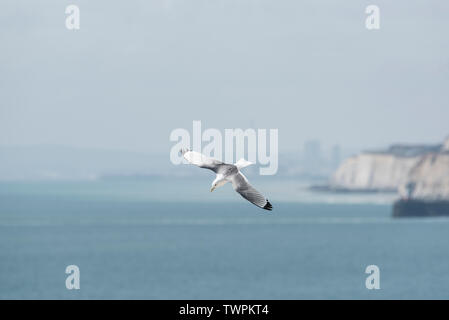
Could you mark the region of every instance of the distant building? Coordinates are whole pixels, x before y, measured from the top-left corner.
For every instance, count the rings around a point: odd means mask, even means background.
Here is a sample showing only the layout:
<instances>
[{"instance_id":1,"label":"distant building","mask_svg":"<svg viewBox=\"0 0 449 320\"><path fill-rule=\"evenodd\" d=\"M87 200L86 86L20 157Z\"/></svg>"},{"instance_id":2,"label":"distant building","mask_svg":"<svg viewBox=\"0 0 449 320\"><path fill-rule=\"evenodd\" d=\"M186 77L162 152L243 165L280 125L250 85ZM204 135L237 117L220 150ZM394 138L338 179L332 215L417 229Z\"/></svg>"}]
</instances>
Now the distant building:
<instances>
[{"instance_id":1,"label":"distant building","mask_svg":"<svg viewBox=\"0 0 449 320\"><path fill-rule=\"evenodd\" d=\"M312 175L317 175L321 173L323 168L324 161L320 141L316 140L309 140L304 143L302 159L302 166L304 170L304 173Z\"/></svg>"},{"instance_id":2,"label":"distant building","mask_svg":"<svg viewBox=\"0 0 449 320\"><path fill-rule=\"evenodd\" d=\"M338 168L340 164L341 160L341 150L339 145L335 145L332 147L331 154L330 165L332 170L334 170Z\"/></svg>"}]
</instances>

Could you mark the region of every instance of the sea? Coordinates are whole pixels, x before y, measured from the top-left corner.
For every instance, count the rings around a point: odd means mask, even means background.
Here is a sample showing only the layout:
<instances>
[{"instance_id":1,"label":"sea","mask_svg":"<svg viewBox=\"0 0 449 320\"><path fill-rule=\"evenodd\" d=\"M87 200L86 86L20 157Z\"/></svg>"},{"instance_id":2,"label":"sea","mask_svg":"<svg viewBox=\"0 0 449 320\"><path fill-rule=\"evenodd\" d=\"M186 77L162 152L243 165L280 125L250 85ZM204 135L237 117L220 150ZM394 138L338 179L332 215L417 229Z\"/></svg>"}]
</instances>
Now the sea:
<instances>
[{"instance_id":1,"label":"sea","mask_svg":"<svg viewBox=\"0 0 449 320\"><path fill-rule=\"evenodd\" d=\"M260 209L241 198L228 184L210 193L211 176L201 175L193 177L159 177L140 179L128 178L94 179L86 181L22 181L0 182L0 299L449 299L449 218L392 218L392 205L396 194L353 194L317 192L308 190L309 183L300 179L285 179L262 177L251 180L255 187L268 196L274 208L271 212ZM69 290L66 286L66 267L75 264L79 269L80 288ZM367 288L367 266L377 266L378 288Z\"/></svg>"}]
</instances>

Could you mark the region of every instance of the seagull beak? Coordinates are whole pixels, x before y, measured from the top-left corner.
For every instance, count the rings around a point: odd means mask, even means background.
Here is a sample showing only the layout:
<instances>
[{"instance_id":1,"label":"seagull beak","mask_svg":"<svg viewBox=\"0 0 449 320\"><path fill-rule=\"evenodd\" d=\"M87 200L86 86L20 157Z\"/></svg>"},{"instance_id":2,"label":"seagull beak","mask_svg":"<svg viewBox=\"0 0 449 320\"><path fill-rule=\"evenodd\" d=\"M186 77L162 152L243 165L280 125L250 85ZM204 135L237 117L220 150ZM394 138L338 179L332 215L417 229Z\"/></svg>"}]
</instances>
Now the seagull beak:
<instances>
[{"instance_id":1,"label":"seagull beak","mask_svg":"<svg viewBox=\"0 0 449 320\"><path fill-rule=\"evenodd\" d=\"M210 192L213 192L214 191L216 187L214 185L210 190Z\"/></svg>"}]
</instances>

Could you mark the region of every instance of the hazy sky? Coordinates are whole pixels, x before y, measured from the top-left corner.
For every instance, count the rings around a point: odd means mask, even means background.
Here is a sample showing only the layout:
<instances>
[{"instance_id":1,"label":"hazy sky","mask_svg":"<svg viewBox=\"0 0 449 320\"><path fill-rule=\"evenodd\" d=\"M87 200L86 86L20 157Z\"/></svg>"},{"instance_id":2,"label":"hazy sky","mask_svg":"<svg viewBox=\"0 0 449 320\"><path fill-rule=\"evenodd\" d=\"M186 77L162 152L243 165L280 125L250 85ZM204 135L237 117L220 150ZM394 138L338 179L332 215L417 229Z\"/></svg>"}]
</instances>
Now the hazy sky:
<instances>
[{"instance_id":1,"label":"hazy sky","mask_svg":"<svg viewBox=\"0 0 449 320\"><path fill-rule=\"evenodd\" d=\"M169 141L169 133L178 126L191 130L193 120L202 120L204 128L278 128L280 151L299 150L306 139L320 139L323 143L354 147L375 147L397 142L438 142L449 133L449 1L435 1L373 1L223 0L153 0L107 1L103 0L39 1L1 0L0 8L0 145L27 145L44 144L142 151L168 152L173 143ZM65 28L65 6L77 3L81 12L81 30L71 32ZM365 28L365 7L373 3L380 7L381 30L370 31Z\"/></svg>"}]
</instances>

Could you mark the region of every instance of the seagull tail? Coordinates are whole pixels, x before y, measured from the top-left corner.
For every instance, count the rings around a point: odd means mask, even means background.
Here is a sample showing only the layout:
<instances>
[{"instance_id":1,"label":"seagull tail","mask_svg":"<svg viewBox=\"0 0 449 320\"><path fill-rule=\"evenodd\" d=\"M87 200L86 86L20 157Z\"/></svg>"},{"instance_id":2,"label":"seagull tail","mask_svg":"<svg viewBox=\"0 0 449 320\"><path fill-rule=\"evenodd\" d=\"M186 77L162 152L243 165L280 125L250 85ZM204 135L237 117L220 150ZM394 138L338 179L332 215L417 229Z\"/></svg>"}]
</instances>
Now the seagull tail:
<instances>
[{"instance_id":1,"label":"seagull tail","mask_svg":"<svg viewBox=\"0 0 449 320\"><path fill-rule=\"evenodd\" d=\"M253 163L242 158L236 162L235 165L239 170L253 164Z\"/></svg>"}]
</instances>

